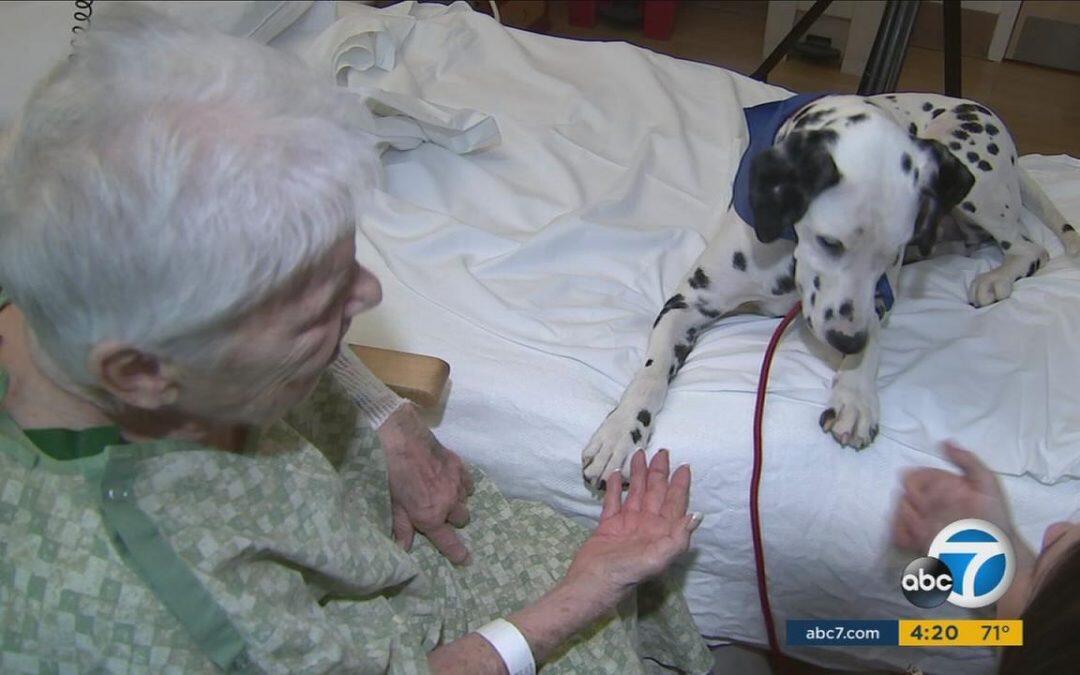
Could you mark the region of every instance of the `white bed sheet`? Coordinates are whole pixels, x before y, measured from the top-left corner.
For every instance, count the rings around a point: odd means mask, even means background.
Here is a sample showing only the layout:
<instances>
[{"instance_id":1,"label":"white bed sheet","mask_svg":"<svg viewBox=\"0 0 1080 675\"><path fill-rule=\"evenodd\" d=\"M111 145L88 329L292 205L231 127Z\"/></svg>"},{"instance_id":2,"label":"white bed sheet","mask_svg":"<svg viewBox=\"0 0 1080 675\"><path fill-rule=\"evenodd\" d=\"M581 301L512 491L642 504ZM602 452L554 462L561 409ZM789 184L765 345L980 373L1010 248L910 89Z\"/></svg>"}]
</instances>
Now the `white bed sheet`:
<instances>
[{"instance_id":1,"label":"white bed sheet","mask_svg":"<svg viewBox=\"0 0 1080 675\"><path fill-rule=\"evenodd\" d=\"M741 107L780 97L783 91L720 69L661 56L626 44L574 42L509 30L459 4L447 9L423 8L391 71L369 70L354 81L450 106L490 112L500 125L502 145L462 157L435 145L386 154L386 187L359 227L358 256L384 281L384 305L354 322L349 339L437 355L452 363L452 382L435 421L440 439L488 472L509 496L541 500L582 521L596 518L600 507L581 482L579 452L641 362L652 319L720 223L745 135ZM785 618L889 618L969 615L956 607L927 612L907 604L897 587L907 557L888 547L887 526L901 471L910 466L941 465L935 443L947 437L979 450L1003 478L1023 534L1035 545L1044 526L1080 509L1080 361L1079 264L1059 257L1001 304L975 311L965 301L968 281L994 263L989 251L973 259L950 257L906 267L884 345L880 382L883 417L877 443L861 454L839 447L816 427L832 372L827 355L797 327L784 339L775 361L766 416L766 460L761 500L772 605L782 634ZM777 320L739 316L722 322L702 337L677 378L657 422L652 448L666 447L695 470L692 507L706 516L681 569L688 601L703 634L713 639L765 643L756 592L747 504L753 395L762 350ZM801 649L792 655L834 667L921 665L927 672L989 672L993 664L990 650ZM1062 156L1021 159L1070 218L1080 222L1080 160ZM1057 255L1061 246L1027 215L1026 225Z\"/></svg>"}]
</instances>

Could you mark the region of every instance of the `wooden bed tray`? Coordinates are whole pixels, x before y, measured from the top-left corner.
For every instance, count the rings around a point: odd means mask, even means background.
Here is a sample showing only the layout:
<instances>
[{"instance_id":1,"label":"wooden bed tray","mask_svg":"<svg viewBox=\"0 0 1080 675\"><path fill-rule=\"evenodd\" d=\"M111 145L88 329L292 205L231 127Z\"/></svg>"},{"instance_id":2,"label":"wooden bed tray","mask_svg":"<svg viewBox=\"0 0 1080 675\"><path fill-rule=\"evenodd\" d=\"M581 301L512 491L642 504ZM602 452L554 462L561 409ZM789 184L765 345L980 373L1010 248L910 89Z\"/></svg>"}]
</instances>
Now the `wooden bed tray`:
<instances>
[{"instance_id":1,"label":"wooden bed tray","mask_svg":"<svg viewBox=\"0 0 1080 675\"><path fill-rule=\"evenodd\" d=\"M349 346L371 372L397 394L425 408L436 406L441 399L450 373L450 366L445 360L430 356L366 346L350 344Z\"/></svg>"}]
</instances>

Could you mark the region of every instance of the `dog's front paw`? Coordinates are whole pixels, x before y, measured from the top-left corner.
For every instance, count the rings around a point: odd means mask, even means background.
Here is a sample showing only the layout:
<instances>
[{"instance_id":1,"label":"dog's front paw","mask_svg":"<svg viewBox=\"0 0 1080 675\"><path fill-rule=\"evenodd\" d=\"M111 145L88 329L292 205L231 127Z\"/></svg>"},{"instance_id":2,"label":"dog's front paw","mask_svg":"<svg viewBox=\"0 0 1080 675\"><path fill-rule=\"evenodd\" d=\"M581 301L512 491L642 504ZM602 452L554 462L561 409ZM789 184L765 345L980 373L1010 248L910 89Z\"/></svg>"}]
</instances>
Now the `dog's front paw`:
<instances>
[{"instance_id":1,"label":"dog's front paw","mask_svg":"<svg viewBox=\"0 0 1080 675\"><path fill-rule=\"evenodd\" d=\"M879 405L876 393L857 390L838 386L833 389L828 408L820 415L819 423L824 432L830 433L841 446L849 446L857 450L862 449L874 441L878 433Z\"/></svg>"},{"instance_id":2,"label":"dog's front paw","mask_svg":"<svg viewBox=\"0 0 1080 675\"><path fill-rule=\"evenodd\" d=\"M627 456L637 448L644 447L647 443L648 428L642 426L641 415L635 410L627 410L619 406L610 414L593 435L583 451L582 456L583 478L595 487L600 487L602 481L613 471L622 469Z\"/></svg>"}]
</instances>

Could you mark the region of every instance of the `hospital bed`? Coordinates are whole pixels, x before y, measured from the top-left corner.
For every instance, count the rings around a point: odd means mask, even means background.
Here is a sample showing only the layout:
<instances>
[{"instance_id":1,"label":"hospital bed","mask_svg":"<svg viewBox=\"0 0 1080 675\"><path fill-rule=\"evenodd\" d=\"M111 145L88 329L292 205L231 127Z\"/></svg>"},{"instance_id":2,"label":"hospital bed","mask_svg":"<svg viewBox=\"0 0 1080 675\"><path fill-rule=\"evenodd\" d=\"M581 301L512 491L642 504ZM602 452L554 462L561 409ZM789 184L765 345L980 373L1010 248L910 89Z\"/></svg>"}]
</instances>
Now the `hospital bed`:
<instances>
[{"instance_id":1,"label":"hospital bed","mask_svg":"<svg viewBox=\"0 0 1080 675\"><path fill-rule=\"evenodd\" d=\"M370 35L356 42L372 53L349 73L349 86L371 87L492 116L499 140L463 154L434 143L386 152L384 185L358 221L358 257L383 281L384 304L353 322L350 342L438 356L453 366L443 399L428 415L440 440L482 469L511 497L543 501L585 524L596 520L601 505L581 479L580 452L642 361L650 326L658 311L720 224L745 138L742 108L788 95L785 91L716 67L673 59L622 43L578 42L512 30L460 3L447 7L354 8ZM895 308L882 338L880 436L862 453L840 447L816 425L826 402L835 359L796 324L784 338L775 359L765 420L765 459L760 501L770 599L781 634L786 618L933 618L974 616L954 606L922 611L904 600L898 579L910 557L891 548L887 528L903 470L917 466L945 466L936 445L948 437L975 450L1001 477L1023 536L1035 546L1045 525L1080 509L1080 311L1080 262L1059 257L1062 247L1026 213L1024 224L1056 257L1037 275L1018 284L1011 299L978 310L966 303L966 286L1000 254L986 248L972 258L949 256L910 265L901 275ZM778 320L753 315L725 319L700 338L656 419L651 449L665 447L694 470L691 508L706 515L689 551L676 570L701 633L714 644L766 642L757 593L748 509L753 403L761 355ZM833 668L902 670L914 664L928 673L990 672L995 661L990 649L787 648L791 656ZM1071 220L1080 222L1080 159L1028 155L1019 159ZM306 27L279 39L282 47L302 53L317 36L311 16Z\"/></svg>"}]
</instances>

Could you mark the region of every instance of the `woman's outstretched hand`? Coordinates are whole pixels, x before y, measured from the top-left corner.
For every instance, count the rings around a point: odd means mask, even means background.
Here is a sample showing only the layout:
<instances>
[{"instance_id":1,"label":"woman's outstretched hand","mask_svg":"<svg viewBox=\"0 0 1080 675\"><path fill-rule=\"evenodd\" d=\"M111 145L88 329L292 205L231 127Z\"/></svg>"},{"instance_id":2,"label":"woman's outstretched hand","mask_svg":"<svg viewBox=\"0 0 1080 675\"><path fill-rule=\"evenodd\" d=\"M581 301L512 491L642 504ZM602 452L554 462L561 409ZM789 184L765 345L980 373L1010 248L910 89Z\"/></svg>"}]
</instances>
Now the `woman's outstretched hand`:
<instances>
[{"instance_id":1,"label":"woman's outstretched hand","mask_svg":"<svg viewBox=\"0 0 1080 675\"><path fill-rule=\"evenodd\" d=\"M681 466L670 477L669 454L667 450L660 450L647 467L644 452L639 451L632 457L629 488L624 502L620 487L623 481L617 471L609 475L599 525L593 534L578 551L568 571L566 580L571 583L579 581L593 585L619 597L639 583L664 571L677 557L688 549L691 534L700 522L700 515L687 513L691 474L688 465Z\"/></svg>"}]
</instances>

